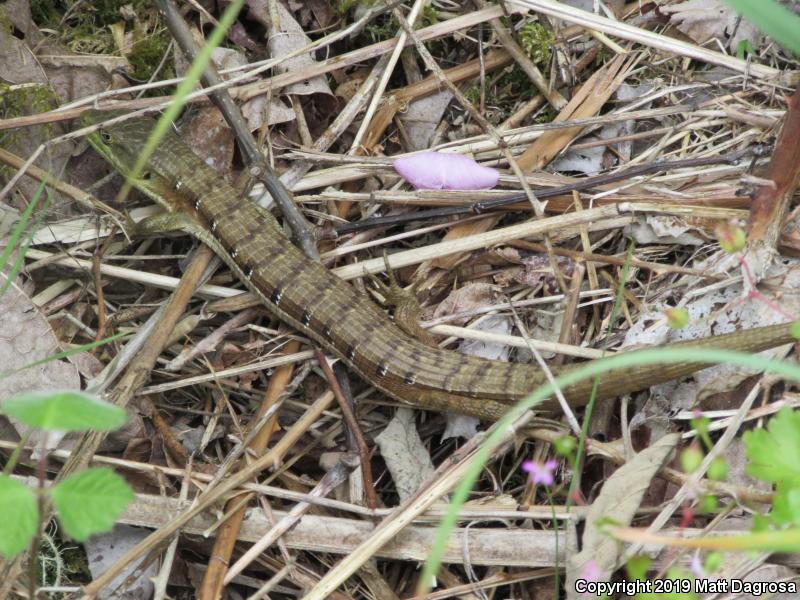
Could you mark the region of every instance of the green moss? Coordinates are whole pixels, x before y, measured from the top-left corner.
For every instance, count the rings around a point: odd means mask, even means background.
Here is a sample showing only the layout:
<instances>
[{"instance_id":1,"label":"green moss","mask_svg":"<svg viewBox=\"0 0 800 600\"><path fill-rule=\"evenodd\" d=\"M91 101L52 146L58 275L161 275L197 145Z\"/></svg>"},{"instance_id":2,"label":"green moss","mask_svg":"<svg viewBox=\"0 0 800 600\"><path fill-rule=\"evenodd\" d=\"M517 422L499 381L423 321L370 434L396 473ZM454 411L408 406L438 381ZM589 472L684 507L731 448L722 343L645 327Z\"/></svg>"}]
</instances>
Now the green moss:
<instances>
[{"instance_id":1,"label":"green moss","mask_svg":"<svg viewBox=\"0 0 800 600\"><path fill-rule=\"evenodd\" d=\"M552 122L556 117L558 113L549 103L536 117L534 121L539 124L543 124Z\"/></svg>"},{"instance_id":2,"label":"green moss","mask_svg":"<svg viewBox=\"0 0 800 600\"><path fill-rule=\"evenodd\" d=\"M495 97L498 100L509 98L516 98L522 96L531 97L539 92L533 84L525 72L515 64L504 69L502 74L497 80L494 89L496 90Z\"/></svg>"},{"instance_id":3,"label":"green moss","mask_svg":"<svg viewBox=\"0 0 800 600\"><path fill-rule=\"evenodd\" d=\"M5 84L0 84L0 119L5 119L45 112L58 106L59 102L56 94L47 85L36 85L17 87ZM41 139L49 139L53 137L53 127L51 123L34 126L35 132L31 128L11 129L0 132L0 148L15 150L21 135L28 136L34 135ZM16 170L2 164L0 168L0 179L7 180Z\"/></svg>"},{"instance_id":4,"label":"green moss","mask_svg":"<svg viewBox=\"0 0 800 600\"><path fill-rule=\"evenodd\" d=\"M162 60L170 42L169 34L160 24L158 15L150 0L100 0L88 2L84 0L31 0L31 9L34 22L41 27L57 31L58 39L74 52L92 54L119 54L120 50L112 32L112 26L122 27L127 35L132 35L134 42L126 57L131 65L130 75L137 80L149 80ZM168 63L158 75L164 78L174 77L174 66ZM154 94L168 94L170 90L155 90ZM123 16L123 6L128 17Z\"/></svg>"},{"instance_id":5,"label":"green moss","mask_svg":"<svg viewBox=\"0 0 800 600\"><path fill-rule=\"evenodd\" d=\"M31 0L30 5L31 16L34 22L41 27L48 28L56 28L63 14L63 8L58 7L61 3L56 0Z\"/></svg>"},{"instance_id":6,"label":"green moss","mask_svg":"<svg viewBox=\"0 0 800 600\"><path fill-rule=\"evenodd\" d=\"M32 85L23 87L0 84L0 118L4 119L45 112L55 108L60 104L57 96L47 85ZM13 130L0 131L0 147L9 147L15 138L22 130ZM51 124L40 125L46 129L45 134L50 133Z\"/></svg>"},{"instance_id":7,"label":"green moss","mask_svg":"<svg viewBox=\"0 0 800 600\"><path fill-rule=\"evenodd\" d=\"M337 5L337 11L343 14L347 12L352 8L358 5L369 7L371 7L377 4L377 0L341 0Z\"/></svg>"},{"instance_id":8,"label":"green moss","mask_svg":"<svg viewBox=\"0 0 800 600\"><path fill-rule=\"evenodd\" d=\"M144 37L135 42L131 52L128 57L132 67L131 76L139 80L148 80L153 74L155 70L161 62L169 47L170 38L166 31ZM159 76L163 78L169 78L174 77L174 70L172 66L165 66L165 68Z\"/></svg>"},{"instance_id":9,"label":"green moss","mask_svg":"<svg viewBox=\"0 0 800 600\"><path fill-rule=\"evenodd\" d=\"M401 27L399 23L393 15L381 15L375 19L363 29L371 36L371 41L374 43L394 38ZM423 28L437 23L439 19L439 13L435 8L429 5L424 7L420 16L417 22L417 28ZM431 49L430 40L424 42L427 48ZM364 2L364 0L353 0L352 4L356 2Z\"/></svg>"},{"instance_id":10,"label":"green moss","mask_svg":"<svg viewBox=\"0 0 800 600\"><path fill-rule=\"evenodd\" d=\"M479 85L473 85L464 91L464 95L467 99L473 106L478 106L480 103L481 91Z\"/></svg>"},{"instance_id":11,"label":"green moss","mask_svg":"<svg viewBox=\"0 0 800 600\"><path fill-rule=\"evenodd\" d=\"M552 47L555 42L556 37L553 31L534 21L530 21L526 21L519 30L519 39L522 46L533 62L540 66L545 65L550 61L552 54Z\"/></svg>"}]
</instances>

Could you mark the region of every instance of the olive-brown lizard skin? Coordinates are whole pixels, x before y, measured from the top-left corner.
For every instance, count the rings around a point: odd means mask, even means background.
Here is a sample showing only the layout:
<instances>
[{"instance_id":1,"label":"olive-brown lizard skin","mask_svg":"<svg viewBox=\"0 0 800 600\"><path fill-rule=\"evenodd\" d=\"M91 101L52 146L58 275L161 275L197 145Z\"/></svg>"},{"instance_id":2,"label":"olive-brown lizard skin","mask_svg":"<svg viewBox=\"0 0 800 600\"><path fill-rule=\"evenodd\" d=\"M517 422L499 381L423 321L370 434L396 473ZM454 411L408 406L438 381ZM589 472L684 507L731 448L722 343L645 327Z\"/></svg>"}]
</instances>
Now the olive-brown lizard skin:
<instances>
[{"instance_id":1,"label":"olive-brown lizard skin","mask_svg":"<svg viewBox=\"0 0 800 600\"><path fill-rule=\"evenodd\" d=\"M495 361L430 347L400 330L372 300L307 257L284 236L274 216L242 197L173 133L168 133L148 161L146 176L132 183L171 212L190 216L183 228L214 249L244 283L277 317L293 326L343 360L369 382L401 402L426 409L452 411L496 421L511 405L547 381L542 371L535 365ZM129 121L89 135L90 143L120 172L129 175L155 123L150 118ZM600 376L598 398L607 398L629 393L690 374L708 364L688 361L677 363L626 367ZM670 344L670 348L712 348L755 352L792 342L791 322L707 338ZM562 389L565 397L573 407L588 402L594 381L586 380ZM109 115L89 110L83 117L84 125L95 124ZM551 368L554 376L572 368L555 366ZM159 192L159 185L169 188L169 194ZM553 409L553 402L538 407Z\"/></svg>"}]
</instances>

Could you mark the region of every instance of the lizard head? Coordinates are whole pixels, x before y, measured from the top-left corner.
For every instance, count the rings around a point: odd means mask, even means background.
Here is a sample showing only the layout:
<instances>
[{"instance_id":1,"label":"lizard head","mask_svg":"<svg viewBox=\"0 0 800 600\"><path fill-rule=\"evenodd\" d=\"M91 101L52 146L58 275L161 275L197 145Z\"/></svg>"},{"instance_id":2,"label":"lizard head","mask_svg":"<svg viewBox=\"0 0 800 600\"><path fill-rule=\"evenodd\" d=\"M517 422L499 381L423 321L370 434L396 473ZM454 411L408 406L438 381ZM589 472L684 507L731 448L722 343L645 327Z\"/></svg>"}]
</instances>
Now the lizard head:
<instances>
[{"instance_id":1,"label":"lizard head","mask_svg":"<svg viewBox=\"0 0 800 600\"><path fill-rule=\"evenodd\" d=\"M101 125L105 122L126 115L120 111L108 111L88 110L81 115L80 122L82 127L101 126L93 131L87 135L87 139L91 146L115 168L127 177L131 174L138 158L142 152L153 125L153 120L146 118L137 118L108 126Z\"/></svg>"}]
</instances>

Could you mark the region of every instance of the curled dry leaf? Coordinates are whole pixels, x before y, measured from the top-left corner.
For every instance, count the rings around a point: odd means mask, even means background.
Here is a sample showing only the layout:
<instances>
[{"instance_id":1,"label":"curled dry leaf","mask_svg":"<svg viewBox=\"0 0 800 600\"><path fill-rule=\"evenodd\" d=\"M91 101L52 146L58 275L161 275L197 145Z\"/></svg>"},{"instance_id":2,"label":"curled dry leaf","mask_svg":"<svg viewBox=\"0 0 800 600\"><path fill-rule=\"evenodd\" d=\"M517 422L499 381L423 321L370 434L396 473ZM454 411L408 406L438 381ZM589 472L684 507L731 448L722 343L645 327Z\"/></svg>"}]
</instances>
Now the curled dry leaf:
<instances>
[{"instance_id":1,"label":"curled dry leaf","mask_svg":"<svg viewBox=\"0 0 800 600\"><path fill-rule=\"evenodd\" d=\"M463 155L452 153L424 152L419 154L398 158L393 163L394 169L417 189L473 190L493 188L497 184L499 177L499 172L494 169L482 166L472 159Z\"/></svg>"},{"instance_id":2,"label":"curled dry leaf","mask_svg":"<svg viewBox=\"0 0 800 600\"><path fill-rule=\"evenodd\" d=\"M740 42L748 40L756 45L761 36L756 28L740 17L731 7L721 0L688 0L672 5L658 7L661 11L670 15L670 20L681 31L698 44L703 44L708 41L715 38L727 43L728 48L735 51Z\"/></svg>"}]
</instances>

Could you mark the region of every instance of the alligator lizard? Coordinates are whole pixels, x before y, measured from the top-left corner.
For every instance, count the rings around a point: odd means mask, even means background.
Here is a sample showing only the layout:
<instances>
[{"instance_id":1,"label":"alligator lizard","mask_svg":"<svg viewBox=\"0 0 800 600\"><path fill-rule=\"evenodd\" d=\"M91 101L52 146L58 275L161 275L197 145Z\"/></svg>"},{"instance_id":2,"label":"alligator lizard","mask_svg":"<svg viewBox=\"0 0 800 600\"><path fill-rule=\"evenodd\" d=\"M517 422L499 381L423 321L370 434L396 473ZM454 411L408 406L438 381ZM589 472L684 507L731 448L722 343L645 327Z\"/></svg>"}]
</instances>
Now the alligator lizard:
<instances>
[{"instance_id":1,"label":"alligator lizard","mask_svg":"<svg viewBox=\"0 0 800 600\"><path fill-rule=\"evenodd\" d=\"M516 401L547 381L542 371L535 365L493 361L428 346L400 330L372 300L306 256L284 236L272 214L245 200L171 131L149 160L146 175L132 184L162 205L168 212L189 217L191 233L214 249L244 284L279 318L299 330L344 361L370 383L401 402L427 409L453 411L495 421ZM139 118L88 135L91 145L123 174L129 175L155 122ZM690 362L637 366L611 372L600 378L598 398L609 398L687 375L708 366L704 363ZM755 352L794 341L789 323L671 344L670 348L713 348ZM584 404L589 398L594 382L587 380L563 389L564 395L572 405ZM83 115L84 125L96 124L110 115L91 110ZM555 376L571 367L553 367Z\"/></svg>"}]
</instances>

